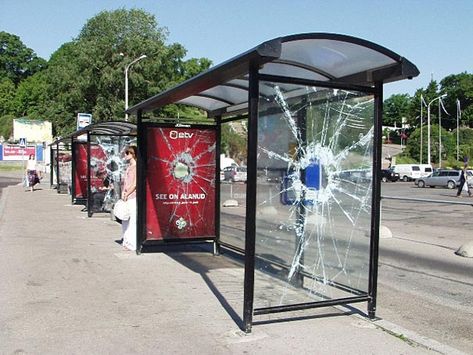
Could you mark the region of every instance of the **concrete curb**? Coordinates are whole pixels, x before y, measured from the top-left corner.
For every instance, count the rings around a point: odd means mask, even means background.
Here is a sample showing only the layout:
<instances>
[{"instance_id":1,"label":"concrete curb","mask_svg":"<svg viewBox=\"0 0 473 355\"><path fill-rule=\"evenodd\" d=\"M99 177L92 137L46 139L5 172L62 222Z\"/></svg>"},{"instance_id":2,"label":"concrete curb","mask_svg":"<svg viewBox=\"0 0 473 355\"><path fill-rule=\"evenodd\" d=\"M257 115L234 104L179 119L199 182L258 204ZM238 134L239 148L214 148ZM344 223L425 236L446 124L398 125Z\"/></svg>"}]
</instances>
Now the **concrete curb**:
<instances>
[{"instance_id":1,"label":"concrete curb","mask_svg":"<svg viewBox=\"0 0 473 355\"><path fill-rule=\"evenodd\" d=\"M435 340L421 335L413 331L404 328L398 325L382 319L377 320L373 320L372 322L375 326L400 339L412 345L413 345L425 348L425 349L437 352L441 354L456 355L468 355L463 352L449 346L441 343Z\"/></svg>"}]
</instances>

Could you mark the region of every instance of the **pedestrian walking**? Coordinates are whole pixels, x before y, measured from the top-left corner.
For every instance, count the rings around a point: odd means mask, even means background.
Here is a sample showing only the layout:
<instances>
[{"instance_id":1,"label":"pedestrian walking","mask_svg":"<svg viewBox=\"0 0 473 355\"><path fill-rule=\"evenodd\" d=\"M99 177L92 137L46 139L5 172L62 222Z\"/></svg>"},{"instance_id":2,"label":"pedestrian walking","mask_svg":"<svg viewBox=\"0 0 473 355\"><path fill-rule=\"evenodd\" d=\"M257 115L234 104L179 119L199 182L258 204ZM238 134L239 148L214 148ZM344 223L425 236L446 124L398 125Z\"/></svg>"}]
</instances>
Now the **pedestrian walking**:
<instances>
[{"instance_id":1,"label":"pedestrian walking","mask_svg":"<svg viewBox=\"0 0 473 355\"><path fill-rule=\"evenodd\" d=\"M461 197L462 190L464 190L465 189L470 197L471 197L471 192L468 185L468 177L467 166L465 165L461 171L460 178L460 182L457 193L456 197Z\"/></svg>"},{"instance_id":2,"label":"pedestrian walking","mask_svg":"<svg viewBox=\"0 0 473 355\"><path fill-rule=\"evenodd\" d=\"M137 150L136 146L129 146L125 151L125 161L129 164L125 174L121 199L125 201L129 212L129 219L122 221L122 237L123 241L122 244L125 249L134 251L136 248L136 168Z\"/></svg>"},{"instance_id":3,"label":"pedestrian walking","mask_svg":"<svg viewBox=\"0 0 473 355\"><path fill-rule=\"evenodd\" d=\"M40 182L40 180L37 169L35 157L32 153L27 161L26 171L26 175L29 187L32 192L34 191L34 186Z\"/></svg>"}]
</instances>

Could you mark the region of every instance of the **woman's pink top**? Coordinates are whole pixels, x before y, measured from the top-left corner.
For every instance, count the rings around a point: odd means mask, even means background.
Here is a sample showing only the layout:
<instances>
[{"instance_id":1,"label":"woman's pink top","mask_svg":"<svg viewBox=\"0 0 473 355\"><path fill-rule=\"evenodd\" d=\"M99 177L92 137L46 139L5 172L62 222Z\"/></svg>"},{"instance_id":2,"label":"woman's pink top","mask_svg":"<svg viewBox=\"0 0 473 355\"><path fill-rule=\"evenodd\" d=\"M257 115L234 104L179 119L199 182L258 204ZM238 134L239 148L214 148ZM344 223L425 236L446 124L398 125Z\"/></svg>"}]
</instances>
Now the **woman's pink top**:
<instances>
[{"instance_id":1,"label":"woman's pink top","mask_svg":"<svg viewBox=\"0 0 473 355\"><path fill-rule=\"evenodd\" d=\"M127 169L125 173L124 184L124 190L122 191L126 192L136 186L136 165L130 165ZM135 189L129 196L128 194L128 199L137 197L136 196L136 187Z\"/></svg>"}]
</instances>

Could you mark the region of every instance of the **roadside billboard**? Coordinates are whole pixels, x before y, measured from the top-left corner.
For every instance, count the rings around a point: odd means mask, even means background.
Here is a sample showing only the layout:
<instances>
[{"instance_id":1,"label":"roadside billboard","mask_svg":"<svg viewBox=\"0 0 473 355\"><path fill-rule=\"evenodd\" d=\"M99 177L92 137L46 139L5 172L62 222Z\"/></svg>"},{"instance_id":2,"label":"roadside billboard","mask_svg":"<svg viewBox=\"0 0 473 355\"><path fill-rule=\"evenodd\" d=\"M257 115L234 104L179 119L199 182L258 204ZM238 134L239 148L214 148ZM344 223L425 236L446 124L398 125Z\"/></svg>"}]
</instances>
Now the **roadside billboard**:
<instances>
[{"instance_id":1,"label":"roadside billboard","mask_svg":"<svg viewBox=\"0 0 473 355\"><path fill-rule=\"evenodd\" d=\"M147 131L146 217L146 224L145 231L147 240L210 238L215 236L215 187L216 165L216 131L213 129L149 127Z\"/></svg>"},{"instance_id":2,"label":"roadside billboard","mask_svg":"<svg viewBox=\"0 0 473 355\"><path fill-rule=\"evenodd\" d=\"M36 147L34 146L28 146L24 148L20 147L19 145L15 145L3 144L3 160L16 161L27 160L29 156L29 155L33 154L36 158Z\"/></svg>"}]
</instances>

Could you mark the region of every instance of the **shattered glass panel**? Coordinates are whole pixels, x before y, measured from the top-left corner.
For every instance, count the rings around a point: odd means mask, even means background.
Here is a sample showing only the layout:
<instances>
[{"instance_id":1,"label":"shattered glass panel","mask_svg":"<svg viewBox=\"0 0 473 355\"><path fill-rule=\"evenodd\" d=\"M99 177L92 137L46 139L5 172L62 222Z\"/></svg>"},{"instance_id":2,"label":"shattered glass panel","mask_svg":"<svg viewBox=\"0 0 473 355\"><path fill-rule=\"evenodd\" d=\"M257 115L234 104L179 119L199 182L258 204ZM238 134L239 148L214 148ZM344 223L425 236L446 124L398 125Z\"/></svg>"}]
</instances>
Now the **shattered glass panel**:
<instances>
[{"instance_id":1,"label":"shattered glass panel","mask_svg":"<svg viewBox=\"0 0 473 355\"><path fill-rule=\"evenodd\" d=\"M245 120L222 123L221 128L222 134L220 164L220 226L220 241L234 247L244 249L245 245L245 228L246 206L246 184L247 174L246 170L247 160L247 120Z\"/></svg>"},{"instance_id":2,"label":"shattered glass panel","mask_svg":"<svg viewBox=\"0 0 473 355\"><path fill-rule=\"evenodd\" d=\"M72 153L69 146L59 146L59 150L57 153L56 159L59 166L59 177L58 179L60 184L64 184L68 186L72 186Z\"/></svg>"},{"instance_id":3,"label":"shattered glass panel","mask_svg":"<svg viewBox=\"0 0 473 355\"><path fill-rule=\"evenodd\" d=\"M352 296L367 293L368 287L370 226L371 221L372 169L374 97L365 93L350 91L262 82L265 89L272 88L273 96L261 98L258 125L258 171L257 186L255 308L285 305Z\"/></svg>"},{"instance_id":4,"label":"shattered glass panel","mask_svg":"<svg viewBox=\"0 0 473 355\"><path fill-rule=\"evenodd\" d=\"M93 212L111 212L116 201L120 198L122 182L127 166L123 157L123 153L128 145L136 145L136 138L131 136L118 136L90 135L90 150L91 154L90 161L91 166L90 177L91 194L92 196L90 210Z\"/></svg>"}]
</instances>

